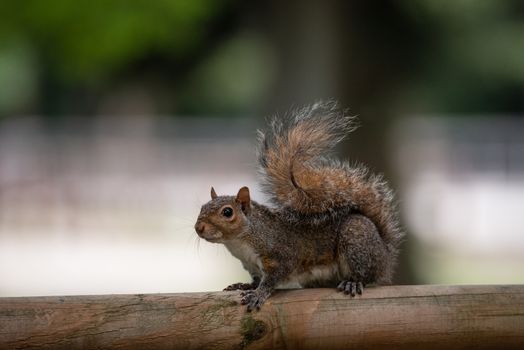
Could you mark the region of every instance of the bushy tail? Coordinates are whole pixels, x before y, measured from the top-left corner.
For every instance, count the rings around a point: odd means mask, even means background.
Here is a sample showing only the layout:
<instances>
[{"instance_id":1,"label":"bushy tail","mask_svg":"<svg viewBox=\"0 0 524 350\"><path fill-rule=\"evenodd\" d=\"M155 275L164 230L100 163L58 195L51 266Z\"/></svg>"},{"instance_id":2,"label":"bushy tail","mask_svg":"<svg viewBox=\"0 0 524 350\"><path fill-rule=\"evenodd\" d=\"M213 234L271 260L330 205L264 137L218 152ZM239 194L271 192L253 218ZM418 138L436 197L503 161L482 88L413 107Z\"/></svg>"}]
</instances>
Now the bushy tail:
<instances>
[{"instance_id":1,"label":"bushy tail","mask_svg":"<svg viewBox=\"0 0 524 350\"><path fill-rule=\"evenodd\" d=\"M324 213L336 213L339 208L349 208L361 213L374 222L384 240L396 247L402 238L402 233L399 228L392 192L380 175L369 174L368 169L362 166L352 167L348 164L329 159L329 155L336 144L343 140L347 134L355 129L355 118L339 110L335 102L321 102L298 110L285 118L274 118L270 123L268 132L259 131L259 162L262 175L262 188L272 201L279 206L304 215L320 216Z\"/></svg>"}]
</instances>

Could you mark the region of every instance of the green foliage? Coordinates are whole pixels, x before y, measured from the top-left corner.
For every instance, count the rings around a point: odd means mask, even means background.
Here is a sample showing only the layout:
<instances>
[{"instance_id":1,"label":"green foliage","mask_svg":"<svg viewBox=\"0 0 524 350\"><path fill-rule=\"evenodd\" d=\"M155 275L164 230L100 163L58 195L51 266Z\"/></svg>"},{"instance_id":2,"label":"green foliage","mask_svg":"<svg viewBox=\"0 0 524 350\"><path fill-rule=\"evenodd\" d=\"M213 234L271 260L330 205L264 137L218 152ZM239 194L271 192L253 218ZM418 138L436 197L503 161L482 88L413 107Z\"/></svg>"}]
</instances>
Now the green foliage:
<instances>
[{"instance_id":1,"label":"green foliage","mask_svg":"<svg viewBox=\"0 0 524 350\"><path fill-rule=\"evenodd\" d=\"M0 12L2 16L0 23L0 41L17 39L37 48L40 59L47 63L54 72L64 79L74 80L79 79L96 80L120 69L130 63L145 56L150 52L183 57L202 42L204 24L218 12L224 3L210 0L156 0L152 1L140 0L129 1L119 0L78 0L74 1L64 0L47 1L43 0L29 0L25 1L0 1Z\"/></svg>"},{"instance_id":2,"label":"green foliage","mask_svg":"<svg viewBox=\"0 0 524 350\"><path fill-rule=\"evenodd\" d=\"M280 45L272 34L281 32L284 25L292 26L308 45L316 46L308 30L293 21L301 16L295 16L283 25L272 11L254 13L252 8L232 1L192 0L91 0L41 0L9 1L0 1L0 91L0 115L23 113L54 114L86 113L86 105L95 105L119 88L134 84L149 92L154 110L167 114L243 114L271 99L271 88L282 74L283 67L297 70L287 76L296 77L311 74L300 65L289 64L289 51L275 52ZM345 38L354 36L359 43L351 53L352 60L339 66L341 86L346 86L348 81L357 86L366 85L368 77L359 74L369 69L376 73L375 86L383 86L386 101L395 101L405 113L442 113L513 112L522 109L522 88L524 80L524 28L522 0L447 0L406 0L387 5L399 11L390 24L408 28L412 36L406 39L406 32L392 30L377 17L363 18L360 29L348 23L338 26L333 36L343 52ZM301 9L298 3L285 10L295 15ZM338 58L339 51L318 53ZM79 95L83 106L72 98ZM318 8L335 6L327 2ZM219 35L211 31L216 24ZM271 33L271 27L281 28ZM385 103L373 99L374 104Z\"/></svg>"},{"instance_id":3,"label":"green foliage","mask_svg":"<svg viewBox=\"0 0 524 350\"><path fill-rule=\"evenodd\" d=\"M514 98L508 93L524 83L524 22L519 14L519 1L500 1L496 0L476 1L472 0L464 1L417 0L404 2L405 8L411 16L417 20L421 31L425 33L426 51L422 56L423 67L415 84L408 87L409 100L419 102L426 111L439 112L498 112L515 109L514 103L519 104L518 97Z\"/></svg>"},{"instance_id":4,"label":"green foliage","mask_svg":"<svg viewBox=\"0 0 524 350\"><path fill-rule=\"evenodd\" d=\"M204 114L211 109L216 113L228 115L241 114L253 107L261 105L276 77L276 60L270 44L261 37L253 34L244 34L236 37L232 40L226 42L199 65L191 75L185 90L180 98L187 113Z\"/></svg>"}]
</instances>

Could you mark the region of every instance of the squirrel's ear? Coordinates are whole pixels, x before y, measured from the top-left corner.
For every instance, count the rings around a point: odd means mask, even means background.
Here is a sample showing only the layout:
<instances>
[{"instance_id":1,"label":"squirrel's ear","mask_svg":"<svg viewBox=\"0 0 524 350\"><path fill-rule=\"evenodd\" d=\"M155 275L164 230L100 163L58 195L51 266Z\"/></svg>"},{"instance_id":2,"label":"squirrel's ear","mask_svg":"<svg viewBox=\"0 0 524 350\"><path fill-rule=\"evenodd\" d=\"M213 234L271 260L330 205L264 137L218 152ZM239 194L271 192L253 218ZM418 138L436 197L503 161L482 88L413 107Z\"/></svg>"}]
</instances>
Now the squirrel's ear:
<instances>
[{"instance_id":1,"label":"squirrel's ear","mask_svg":"<svg viewBox=\"0 0 524 350\"><path fill-rule=\"evenodd\" d=\"M248 187L244 186L239 191L236 198L236 201L241 204L242 211L246 214L250 211L250 196Z\"/></svg>"},{"instance_id":2,"label":"squirrel's ear","mask_svg":"<svg viewBox=\"0 0 524 350\"><path fill-rule=\"evenodd\" d=\"M211 197L212 199L216 199L218 197L213 187L211 187Z\"/></svg>"}]
</instances>

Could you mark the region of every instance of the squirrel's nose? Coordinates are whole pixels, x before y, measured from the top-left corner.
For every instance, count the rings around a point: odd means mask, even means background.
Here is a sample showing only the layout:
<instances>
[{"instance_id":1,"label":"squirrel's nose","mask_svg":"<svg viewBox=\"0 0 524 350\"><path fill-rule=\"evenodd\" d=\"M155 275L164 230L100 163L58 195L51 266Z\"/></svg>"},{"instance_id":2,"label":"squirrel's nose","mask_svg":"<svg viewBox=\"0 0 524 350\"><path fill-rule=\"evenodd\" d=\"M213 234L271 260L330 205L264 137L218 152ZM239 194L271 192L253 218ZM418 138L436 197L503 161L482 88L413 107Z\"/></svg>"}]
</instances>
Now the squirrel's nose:
<instances>
[{"instance_id":1,"label":"squirrel's nose","mask_svg":"<svg viewBox=\"0 0 524 350\"><path fill-rule=\"evenodd\" d=\"M204 232L205 228L205 224L200 222L197 222L195 225L195 229L198 234L202 234Z\"/></svg>"}]
</instances>

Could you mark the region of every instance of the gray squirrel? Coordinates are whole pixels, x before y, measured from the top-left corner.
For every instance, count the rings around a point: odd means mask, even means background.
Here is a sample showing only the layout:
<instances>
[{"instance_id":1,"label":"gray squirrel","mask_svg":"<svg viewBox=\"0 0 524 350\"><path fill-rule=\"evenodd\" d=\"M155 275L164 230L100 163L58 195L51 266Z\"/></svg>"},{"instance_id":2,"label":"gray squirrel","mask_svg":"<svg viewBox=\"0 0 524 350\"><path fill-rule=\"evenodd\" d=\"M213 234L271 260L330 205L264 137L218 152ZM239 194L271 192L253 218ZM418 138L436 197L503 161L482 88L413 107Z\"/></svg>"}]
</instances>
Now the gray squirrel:
<instances>
[{"instance_id":1,"label":"gray squirrel","mask_svg":"<svg viewBox=\"0 0 524 350\"><path fill-rule=\"evenodd\" d=\"M331 151L347 134L355 129L355 119L339 109L334 101L318 103L296 110L283 118L272 118L267 132L258 131L258 159L262 190L268 195L273 205L269 207L251 200L248 187L241 187L236 196L218 196L211 187L211 200L202 207L194 228L198 235L209 242L222 243L241 262L252 278L252 283L234 283L224 290L243 290L241 301L249 311L260 308L275 289L287 285L305 287L335 287L349 295L361 294L366 284L391 284L400 244L404 235L400 227L393 194L381 175L372 174L362 165L355 166L329 158Z\"/></svg>"}]
</instances>

